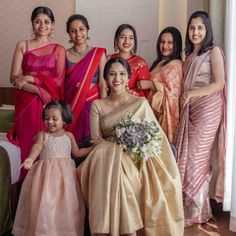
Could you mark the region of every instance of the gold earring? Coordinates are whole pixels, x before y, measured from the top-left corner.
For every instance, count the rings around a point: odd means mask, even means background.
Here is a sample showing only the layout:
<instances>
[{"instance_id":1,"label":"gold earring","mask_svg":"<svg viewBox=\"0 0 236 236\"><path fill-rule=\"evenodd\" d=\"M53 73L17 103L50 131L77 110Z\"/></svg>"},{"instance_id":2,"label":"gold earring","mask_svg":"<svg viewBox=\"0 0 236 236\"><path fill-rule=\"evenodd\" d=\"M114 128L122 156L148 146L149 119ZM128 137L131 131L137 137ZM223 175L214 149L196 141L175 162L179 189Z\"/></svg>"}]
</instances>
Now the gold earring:
<instances>
[{"instance_id":1,"label":"gold earring","mask_svg":"<svg viewBox=\"0 0 236 236\"><path fill-rule=\"evenodd\" d=\"M51 30L48 35L48 38L53 38L53 34L54 28L52 25Z\"/></svg>"},{"instance_id":2,"label":"gold earring","mask_svg":"<svg viewBox=\"0 0 236 236\"><path fill-rule=\"evenodd\" d=\"M118 48L117 44L115 44L114 49L115 52L119 52L119 48Z\"/></svg>"},{"instance_id":3,"label":"gold earring","mask_svg":"<svg viewBox=\"0 0 236 236\"><path fill-rule=\"evenodd\" d=\"M33 28L31 30L31 38L35 38L36 36L35 37L35 32Z\"/></svg>"}]
</instances>

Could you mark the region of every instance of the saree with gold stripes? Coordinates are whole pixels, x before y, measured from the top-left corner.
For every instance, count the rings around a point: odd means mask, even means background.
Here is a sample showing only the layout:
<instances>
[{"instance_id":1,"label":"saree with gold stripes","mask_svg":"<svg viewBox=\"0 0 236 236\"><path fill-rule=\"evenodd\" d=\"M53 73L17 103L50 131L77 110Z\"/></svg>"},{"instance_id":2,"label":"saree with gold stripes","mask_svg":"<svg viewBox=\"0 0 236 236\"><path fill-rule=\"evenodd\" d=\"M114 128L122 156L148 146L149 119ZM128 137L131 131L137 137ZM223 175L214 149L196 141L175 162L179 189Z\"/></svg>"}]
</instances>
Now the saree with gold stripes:
<instances>
[{"instance_id":1,"label":"saree with gold stripes","mask_svg":"<svg viewBox=\"0 0 236 236\"><path fill-rule=\"evenodd\" d=\"M215 198L218 200L223 198L224 157L225 151L224 139L225 123L225 101L224 90L205 96L191 98L188 104L184 106L181 116L180 124L177 131L176 141L176 145L178 152L178 164L183 187L183 195L185 219L185 225L205 222L211 218L212 214L209 201L209 184L212 174L210 158L211 158L213 144L216 138L218 141L218 158L217 156L218 168L217 179L215 189ZM199 56L194 52L186 58L184 66L184 91L188 91L197 87L202 87L211 83L212 79L211 64L209 55L210 50Z\"/></svg>"}]
</instances>

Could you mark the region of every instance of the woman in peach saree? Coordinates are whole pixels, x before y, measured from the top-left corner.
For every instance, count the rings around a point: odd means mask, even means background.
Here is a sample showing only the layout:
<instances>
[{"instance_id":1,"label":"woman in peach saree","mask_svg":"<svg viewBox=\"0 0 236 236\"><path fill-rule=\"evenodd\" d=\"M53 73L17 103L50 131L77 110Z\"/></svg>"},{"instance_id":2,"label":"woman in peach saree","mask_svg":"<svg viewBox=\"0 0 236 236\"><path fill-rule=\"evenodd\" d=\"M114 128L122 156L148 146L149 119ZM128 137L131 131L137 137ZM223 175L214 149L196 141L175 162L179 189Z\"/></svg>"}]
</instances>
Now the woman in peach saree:
<instances>
[{"instance_id":1,"label":"woman in peach saree","mask_svg":"<svg viewBox=\"0 0 236 236\"><path fill-rule=\"evenodd\" d=\"M179 107L179 103L181 92L181 86L183 74L182 71L182 62L181 58L182 46L182 38L180 33L178 29L174 27L168 27L163 29L158 38L156 50L157 50L157 58L154 62L150 69L150 80L143 80L139 81L137 85L139 89L150 89L150 93L148 99L153 110L163 130L167 136L170 142L173 143L173 141L179 121L180 112Z\"/></svg>"}]
</instances>

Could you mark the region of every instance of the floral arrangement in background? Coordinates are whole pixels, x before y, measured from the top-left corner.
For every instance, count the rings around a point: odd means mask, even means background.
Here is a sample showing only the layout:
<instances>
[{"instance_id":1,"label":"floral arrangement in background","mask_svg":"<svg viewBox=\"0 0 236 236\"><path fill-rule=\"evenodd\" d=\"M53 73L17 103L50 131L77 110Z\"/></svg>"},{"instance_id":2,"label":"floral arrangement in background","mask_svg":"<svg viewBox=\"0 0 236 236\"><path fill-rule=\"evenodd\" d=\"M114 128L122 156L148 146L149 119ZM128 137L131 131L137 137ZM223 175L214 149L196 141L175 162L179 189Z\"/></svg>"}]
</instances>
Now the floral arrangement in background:
<instances>
[{"instance_id":1,"label":"floral arrangement in background","mask_svg":"<svg viewBox=\"0 0 236 236\"><path fill-rule=\"evenodd\" d=\"M114 132L111 140L121 145L122 145L123 149L129 153L129 154L133 153L135 157L134 162L139 163L142 159L146 160L152 156L159 156L162 152L161 148L162 134L154 121L149 122L146 120L133 117L131 113L127 113L126 117L112 127Z\"/></svg>"}]
</instances>

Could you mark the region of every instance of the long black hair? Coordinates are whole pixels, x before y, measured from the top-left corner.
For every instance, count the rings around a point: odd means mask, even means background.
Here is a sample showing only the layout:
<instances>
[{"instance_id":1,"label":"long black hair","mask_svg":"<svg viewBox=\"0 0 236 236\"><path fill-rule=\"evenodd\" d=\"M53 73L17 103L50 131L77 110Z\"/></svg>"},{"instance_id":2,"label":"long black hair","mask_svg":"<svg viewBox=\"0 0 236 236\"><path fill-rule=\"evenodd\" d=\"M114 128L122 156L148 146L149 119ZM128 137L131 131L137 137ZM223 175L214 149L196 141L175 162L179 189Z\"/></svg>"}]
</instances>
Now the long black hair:
<instances>
[{"instance_id":1,"label":"long black hair","mask_svg":"<svg viewBox=\"0 0 236 236\"><path fill-rule=\"evenodd\" d=\"M211 21L210 17L208 13L204 11L195 11L190 17L188 22L186 35L185 46L185 54L188 56L190 54L194 51L194 47L192 42L190 41L188 32L192 19L199 18L201 18L204 25L205 25L206 29L206 35L202 43L201 42L201 47L198 53L198 55L200 55L204 53L213 47L213 33Z\"/></svg>"},{"instance_id":2,"label":"long black hair","mask_svg":"<svg viewBox=\"0 0 236 236\"><path fill-rule=\"evenodd\" d=\"M173 27L167 27L163 29L159 35L156 46L157 59L155 60L150 68L150 71L152 71L160 61L162 61L164 58L161 52L160 47L162 35L165 33L169 33L172 35L173 41L173 51L171 55L163 62L162 66L166 65L167 64L173 60L178 59L182 60L182 55L181 57L182 49L182 39L180 31L177 28Z\"/></svg>"}]
</instances>

